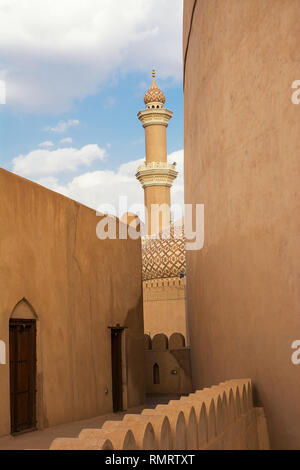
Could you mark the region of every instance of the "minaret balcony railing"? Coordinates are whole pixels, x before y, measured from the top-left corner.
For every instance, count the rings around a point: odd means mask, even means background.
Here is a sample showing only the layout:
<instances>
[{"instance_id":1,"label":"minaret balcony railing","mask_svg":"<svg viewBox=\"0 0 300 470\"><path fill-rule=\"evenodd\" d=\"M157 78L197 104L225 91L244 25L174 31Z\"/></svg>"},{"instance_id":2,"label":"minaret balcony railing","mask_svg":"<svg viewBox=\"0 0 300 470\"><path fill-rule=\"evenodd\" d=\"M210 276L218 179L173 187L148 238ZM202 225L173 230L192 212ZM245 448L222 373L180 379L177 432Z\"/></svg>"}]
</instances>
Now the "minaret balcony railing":
<instances>
[{"instance_id":1,"label":"minaret balcony railing","mask_svg":"<svg viewBox=\"0 0 300 470\"><path fill-rule=\"evenodd\" d=\"M149 107L143 110L138 113L138 118L142 123L144 128L151 125L161 125L167 127L170 119L172 118L173 112L167 109L159 107L159 103L149 103ZM153 104L153 109L152 107Z\"/></svg>"},{"instance_id":2,"label":"minaret balcony railing","mask_svg":"<svg viewBox=\"0 0 300 470\"><path fill-rule=\"evenodd\" d=\"M178 174L176 168L176 164L172 164L167 162L153 162L149 163L146 163L138 167L136 177L140 182L144 188L151 186L164 186L171 187Z\"/></svg>"}]
</instances>

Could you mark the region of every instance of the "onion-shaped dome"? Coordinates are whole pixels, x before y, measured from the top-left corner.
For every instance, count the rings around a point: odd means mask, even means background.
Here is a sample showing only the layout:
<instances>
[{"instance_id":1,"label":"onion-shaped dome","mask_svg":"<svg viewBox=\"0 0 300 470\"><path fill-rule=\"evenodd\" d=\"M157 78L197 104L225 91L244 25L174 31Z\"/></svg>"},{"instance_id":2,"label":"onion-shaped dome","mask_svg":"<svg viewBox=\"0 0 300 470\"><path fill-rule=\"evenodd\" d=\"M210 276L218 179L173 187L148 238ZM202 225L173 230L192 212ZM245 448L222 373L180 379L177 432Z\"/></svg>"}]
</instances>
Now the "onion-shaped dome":
<instances>
[{"instance_id":1,"label":"onion-shaped dome","mask_svg":"<svg viewBox=\"0 0 300 470\"><path fill-rule=\"evenodd\" d=\"M153 102L158 102L164 104L166 100L164 93L163 93L157 85L155 79L155 72L153 69L152 76L153 74L153 79L151 87L148 90L145 95L144 100L145 105L146 105Z\"/></svg>"},{"instance_id":2,"label":"onion-shaped dome","mask_svg":"<svg viewBox=\"0 0 300 470\"><path fill-rule=\"evenodd\" d=\"M184 229L183 225L177 226L173 224L170 229L170 236L165 239L161 236L165 233L163 231L158 238L143 239L142 252L142 267L143 281L154 279L169 278L179 278L184 276L186 272L185 240L184 233Z\"/></svg>"}]
</instances>

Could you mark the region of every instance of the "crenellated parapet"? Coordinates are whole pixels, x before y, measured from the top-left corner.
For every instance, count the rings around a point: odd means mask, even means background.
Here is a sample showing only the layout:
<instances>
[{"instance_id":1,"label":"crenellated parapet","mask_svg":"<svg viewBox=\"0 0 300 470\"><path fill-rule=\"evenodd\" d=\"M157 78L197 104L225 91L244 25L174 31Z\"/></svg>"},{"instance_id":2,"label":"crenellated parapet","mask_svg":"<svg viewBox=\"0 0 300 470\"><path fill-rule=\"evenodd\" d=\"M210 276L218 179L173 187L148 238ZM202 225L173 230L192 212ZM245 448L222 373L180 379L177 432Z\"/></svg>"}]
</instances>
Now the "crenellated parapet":
<instances>
[{"instance_id":1,"label":"crenellated parapet","mask_svg":"<svg viewBox=\"0 0 300 470\"><path fill-rule=\"evenodd\" d=\"M269 450L269 439L266 418L262 408L253 407L252 386L251 379L240 379L223 382L216 386L196 391L177 400L172 400L164 405L158 405L152 409L144 409L141 414L127 414L118 421L106 421L101 429L83 429L77 438L64 439L60 438L54 440L50 448L52 450L85 449L96 450L222 450Z\"/></svg>"},{"instance_id":2,"label":"crenellated parapet","mask_svg":"<svg viewBox=\"0 0 300 470\"><path fill-rule=\"evenodd\" d=\"M144 334L145 350L162 351L181 349L186 348L186 341L184 335L175 332L169 337L163 333L157 334L151 338L149 334Z\"/></svg>"},{"instance_id":3,"label":"crenellated parapet","mask_svg":"<svg viewBox=\"0 0 300 470\"><path fill-rule=\"evenodd\" d=\"M143 294L144 302L169 300L176 300L185 299L185 295L186 279L184 278L164 278L166 279L161 279L145 281L143 283Z\"/></svg>"},{"instance_id":4,"label":"crenellated parapet","mask_svg":"<svg viewBox=\"0 0 300 470\"><path fill-rule=\"evenodd\" d=\"M155 289L174 288L180 288L184 290L186 285L186 279L184 278L164 278L160 279L153 279L146 281L143 282L144 291L148 290L146 289L151 289L151 290Z\"/></svg>"}]
</instances>

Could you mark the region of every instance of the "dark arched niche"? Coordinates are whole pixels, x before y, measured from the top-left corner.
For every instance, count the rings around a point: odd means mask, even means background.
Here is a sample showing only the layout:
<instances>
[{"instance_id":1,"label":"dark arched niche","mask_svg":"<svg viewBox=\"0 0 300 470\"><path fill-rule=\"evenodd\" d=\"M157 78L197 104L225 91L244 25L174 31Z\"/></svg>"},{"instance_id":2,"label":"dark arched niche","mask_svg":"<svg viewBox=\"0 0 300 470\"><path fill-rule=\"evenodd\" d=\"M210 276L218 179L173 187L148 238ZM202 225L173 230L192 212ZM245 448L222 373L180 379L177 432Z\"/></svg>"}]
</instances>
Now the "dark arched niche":
<instances>
[{"instance_id":1,"label":"dark arched niche","mask_svg":"<svg viewBox=\"0 0 300 470\"><path fill-rule=\"evenodd\" d=\"M30 302L26 301L28 300L24 298L18 302L12 310L11 319L28 319L37 320L38 317Z\"/></svg>"}]
</instances>

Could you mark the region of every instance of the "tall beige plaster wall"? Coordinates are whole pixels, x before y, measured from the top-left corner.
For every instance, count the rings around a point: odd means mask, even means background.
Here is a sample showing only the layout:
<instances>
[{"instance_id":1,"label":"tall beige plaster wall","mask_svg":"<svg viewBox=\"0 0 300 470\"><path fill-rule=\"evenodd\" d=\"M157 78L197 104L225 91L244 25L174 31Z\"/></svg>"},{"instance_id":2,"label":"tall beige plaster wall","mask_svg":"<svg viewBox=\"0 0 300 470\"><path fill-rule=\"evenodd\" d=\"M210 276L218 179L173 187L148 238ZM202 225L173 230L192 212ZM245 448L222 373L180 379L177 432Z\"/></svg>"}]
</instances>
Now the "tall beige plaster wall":
<instances>
[{"instance_id":1,"label":"tall beige plaster wall","mask_svg":"<svg viewBox=\"0 0 300 470\"><path fill-rule=\"evenodd\" d=\"M141 266L141 240L99 240L96 236L96 228L100 219L94 211L71 200L1 169L0 174L0 339L6 343L6 365L0 365L0 435L10 434L9 342L9 319L15 305L24 297L31 303L38 317L37 359L38 411L38 427L45 427L99 415L112 410L111 352L109 327L118 324L128 327L126 334L127 385L128 407L144 403L144 353Z\"/></svg>"},{"instance_id":2,"label":"tall beige plaster wall","mask_svg":"<svg viewBox=\"0 0 300 470\"><path fill-rule=\"evenodd\" d=\"M162 280L143 281L144 320L144 332L152 337L158 334L163 333L169 337L174 333L181 333L187 339L186 317L185 279L170 279Z\"/></svg>"},{"instance_id":3,"label":"tall beige plaster wall","mask_svg":"<svg viewBox=\"0 0 300 470\"><path fill-rule=\"evenodd\" d=\"M268 420L272 448L300 449L300 407L299 403L300 367L292 363L292 342L300 338L299 317L300 295L300 209L299 186L300 162L299 155L300 107L291 103L292 83L300 77L300 20L300 2L295 0L184 0L185 113L185 202L205 204L205 247L199 252L187 252L187 289L189 324L192 352L192 364L194 384L197 388L235 377L251 377L254 383L256 403L263 403Z\"/></svg>"}]
</instances>

